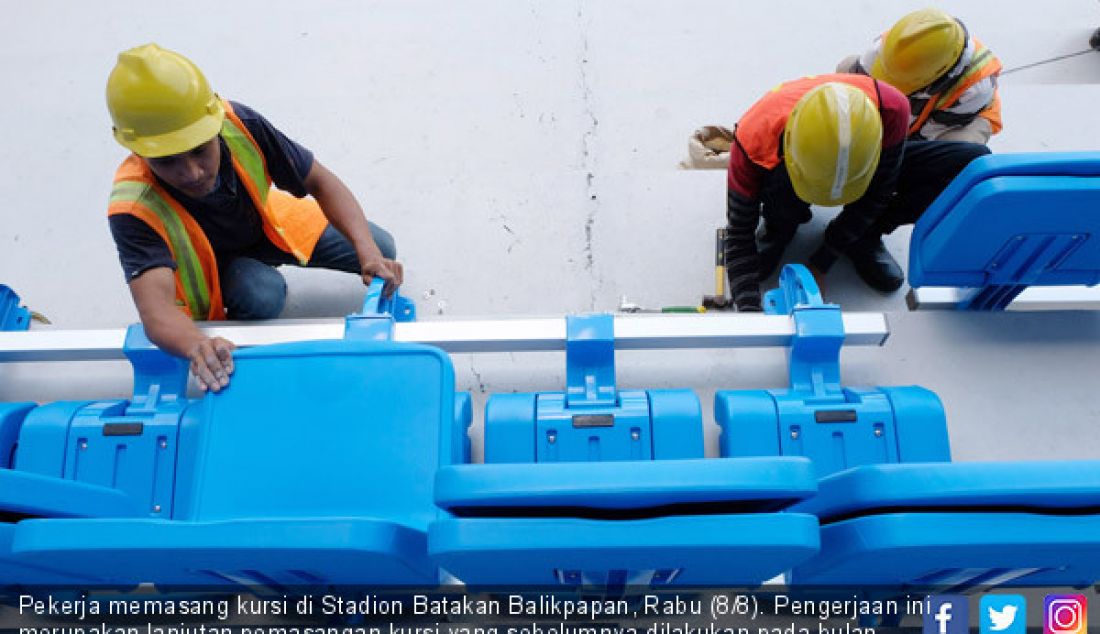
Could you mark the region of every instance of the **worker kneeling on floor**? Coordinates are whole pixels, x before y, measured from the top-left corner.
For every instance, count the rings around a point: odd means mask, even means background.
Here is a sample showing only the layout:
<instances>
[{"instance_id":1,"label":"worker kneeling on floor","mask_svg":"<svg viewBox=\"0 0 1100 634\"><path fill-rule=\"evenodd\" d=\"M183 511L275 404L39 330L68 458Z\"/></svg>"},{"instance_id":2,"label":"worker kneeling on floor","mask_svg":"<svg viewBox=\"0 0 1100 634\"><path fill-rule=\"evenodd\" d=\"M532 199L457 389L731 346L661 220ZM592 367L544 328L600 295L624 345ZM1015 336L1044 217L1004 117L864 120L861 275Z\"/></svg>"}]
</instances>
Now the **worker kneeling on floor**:
<instances>
[{"instance_id":1,"label":"worker kneeling on floor","mask_svg":"<svg viewBox=\"0 0 1100 634\"><path fill-rule=\"evenodd\" d=\"M760 281L771 276L798 227L812 218L811 205L844 208L827 226L821 246L810 256L809 267L820 278L842 254L849 258L862 279L873 288L887 293L898 289L904 280L902 270L883 245L882 235L897 226L914 222L963 166L989 151L984 145L972 143L931 142L936 146L910 156L904 151L910 116L909 101L899 90L872 77L852 74L831 74L799 79L781 84L751 106L736 126L728 170L726 263L732 297L739 311L761 311ZM762 215L764 224L759 236L755 235Z\"/></svg>"},{"instance_id":2,"label":"worker kneeling on floor","mask_svg":"<svg viewBox=\"0 0 1100 634\"><path fill-rule=\"evenodd\" d=\"M402 283L403 273L391 235L367 220L353 193L306 148L289 139L254 109L216 96L199 68L180 54L150 44L122 52L107 82L107 100L116 141L132 152L116 171L108 211L110 227L130 290L149 339L168 352L188 359L201 388L218 390L226 385L233 370L231 341L205 336L191 320L262 319L278 317L285 305L287 283L274 267L286 264L340 270L360 275L366 285L376 276L386 280L389 293Z\"/></svg>"}]
</instances>

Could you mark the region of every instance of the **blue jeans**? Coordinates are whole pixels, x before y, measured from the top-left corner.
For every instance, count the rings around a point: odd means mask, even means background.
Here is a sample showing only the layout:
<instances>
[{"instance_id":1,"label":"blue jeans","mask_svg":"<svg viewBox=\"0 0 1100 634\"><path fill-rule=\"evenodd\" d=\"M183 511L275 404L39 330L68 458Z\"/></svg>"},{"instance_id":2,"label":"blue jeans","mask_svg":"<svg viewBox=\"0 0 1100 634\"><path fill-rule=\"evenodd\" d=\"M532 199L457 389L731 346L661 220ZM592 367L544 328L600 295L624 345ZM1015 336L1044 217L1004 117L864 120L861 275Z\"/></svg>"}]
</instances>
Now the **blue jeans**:
<instances>
[{"instance_id":1,"label":"blue jeans","mask_svg":"<svg viewBox=\"0 0 1100 634\"><path fill-rule=\"evenodd\" d=\"M283 276L275 267L286 264L299 265L293 257L269 244L254 253L232 259L220 272L221 291L229 320L252 320L277 318L281 313L286 303L287 285ZM358 257L353 246L335 227L329 225L320 236L306 268L323 268L359 274L360 270ZM395 240L389 232L373 223L369 223L373 239L386 259L396 259Z\"/></svg>"}]
</instances>

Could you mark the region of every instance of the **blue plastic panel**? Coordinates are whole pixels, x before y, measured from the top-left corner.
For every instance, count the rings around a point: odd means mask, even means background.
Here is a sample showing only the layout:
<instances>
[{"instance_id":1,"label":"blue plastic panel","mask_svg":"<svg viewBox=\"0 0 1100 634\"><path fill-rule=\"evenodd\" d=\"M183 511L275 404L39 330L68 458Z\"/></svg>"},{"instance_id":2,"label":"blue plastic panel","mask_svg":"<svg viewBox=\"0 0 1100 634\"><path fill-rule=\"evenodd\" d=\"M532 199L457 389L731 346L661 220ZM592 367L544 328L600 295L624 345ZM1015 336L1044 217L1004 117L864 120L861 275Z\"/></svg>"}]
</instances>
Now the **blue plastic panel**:
<instances>
[{"instance_id":1,"label":"blue plastic panel","mask_svg":"<svg viewBox=\"0 0 1100 634\"><path fill-rule=\"evenodd\" d=\"M941 404L934 394L920 387L875 389L844 388L834 397L815 398L788 390L754 391L721 391L716 394L715 419L721 430L719 441L720 455L728 457L764 455L805 456L813 460L819 478L851 467L868 464L890 464L905 460L949 460L946 427ZM904 446L897 429L905 432Z\"/></svg>"},{"instance_id":2,"label":"blue plastic panel","mask_svg":"<svg viewBox=\"0 0 1100 634\"><path fill-rule=\"evenodd\" d=\"M142 514L146 510L139 507L136 500L117 489L6 469L1 469L0 474L0 513L12 513L18 515L48 517L130 517Z\"/></svg>"},{"instance_id":3,"label":"blue plastic panel","mask_svg":"<svg viewBox=\"0 0 1100 634\"><path fill-rule=\"evenodd\" d=\"M894 410L895 430L897 441L899 462L947 462L951 460L949 437L944 407L938 396L930 390L917 386L882 387L878 389L887 396Z\"/></svg>"},{"instance_id":4,"label":"blue plastic panel","mask_svg":"<svg viewBox=\"0 0 1100 634\"><path fill-rule=\"evenodd\" d=\"M364 514L398 519L411 526L424 528L437 512L432 501L432 481L441 457L453 456L452 437L443 433L454 421L455 405L453 370L448 356L434 347L386 342L319 341L258 347L235 352L236 368L233 381L222 393L207 395L200 406L204 423L198 435L193 494L186 500L177 499L179 517L197 520L278 517L354 516Z\"/></svg>"},{"instance_id":5,"label":"blue plastic panel","mask_svg":"<svg viewBox=\"0 0 1100 634\"><path fill-rule=\"evenodd\" d=\"M98 402L81 409L73 418L70 426L64 475L66 479L120 489L140 505L144 514L157 517L171 518L176 464L179 420L186 401L160 402L156 408L140 413L126 401Z\"/></svg>"},{"instance_id":6,"label":"blue plastic panel","mask_svg":"<svg viewBox=\"0 0 1100 634\"><path fill-rule=\"evenodd\" d=\"M743 458L652 461L624 464L611 462L542 464L537 466L512 464L456 465L442 468L436 475L435 495L437 504L451 511L464 510L473 514L485 509L508 509L513 515L524 516L525 509L557 507L576 514L579 509L659 509L666 506L717 503L744 503L737 506L750 510L772 510L813 495L817 488L810 461L800 458Z\"/></svg>"},{"instance_id":7,"label":"blue plastic panel","mask_svg":"<svg viewBox=\"0 0 1100 634\"><path fill-rule=\"evenodd\" d=\"M864 466L833 474L820 480L818 495L797 505L794 510L818 515L824 523L831 519L863 513L878 513L885 509L923 509L941 510L947 507L973 510L985 507L994 512L1007 508L1040 510L1047 509L1100 509L1100 461L1036 461L1022 462L900 464Z\"/></svg>"},{"instance_id":8,"label":"blue plastic panel","mask_svg":"<svg viewBox=\"0 0 1100 634\"><path fill-rule=\"evenodd\" d=\"M7 331L17 331L28 330L30 323L30 311L19 305L20 298L11 288L5 285L0 285L0 330Z\"/></svg>"},{"instance_id":9,"label":"blue plastic panel","mask_svg":"<svg viewBox=\"0 0 1100 634\"><path fill-rule=\"evenodd\" d=\"M534 463L536 446L535 429L537 393L518 393L516 394L494 394L486 401L484 431L484 463Z\"/></svg>"},{"instance_id":10,"label":"blue plastic panel","mask_svg":"<svg viewBox=\"0 0 1100 634\"><path fill-rule=\"evenodd\" d=\"M934 202L915 225L910 249L909 280L913 286L1051 285L1090 285L1100 282L1100 215L1095 212L1100 201L1100 153L1051 154L990 155L971 162Z\"/></svg>"},{"instance_id":11,"label":"blue plastic panel","mask_svg":"<svg viewBox=\"0 0 1100 634\"><path fill-rule=\"evenodd\" d=\"M540 463L553 462L651 460L653 456L653 442L651 437L649 401L645 392L636 390L618 391L618 403L603 407L587 406L583 408L571 408L566 405L567 395L563 393L539 393L536 400L536 421L535 425L536 461ZM582 426L586 420L606 421L607 426Z\"/></svg>"},{"instance_id":12,"label":"blue plastic panel","mask_svg":"<svg viewBox=\"0 0 1100 634\"><path fill-rule=\"evenodd\" d=\"M54 585L59 586L101 584L103 579L73 574L63 570L56 570L33 565L17 560L11 556L11 550L16 524L0 523L0 589L7 586Z\"/></svg>"},{"instance_id":13,"label":"blue plastic panel","mask_svg":"<svg viewBox=\"0 0 1100 634\"><path fill-rule=\"evenodd\" d=\"M472 449L468 429L472 423L472 407L471 396L467 393L463 392L455 395L454 423L451 429L451 439L452 453L449 459L444 459L443 463L458 464L463 464L471 461Z\"/></svg>"},{"instance_id":14,"label":"blue plastic panel","mask_svg":"<svg viewBox=\"0 0 1100 634\"><path fill-rule=\"evenodd\" d=\"M13 552L24 561L82 572L101 571L106 559L121 580L166 583L253 582L270 578L275 583L436 583L436 569L426 558L426 526L441 513L432 500L432 481L438 465L463 450L449 427L466 424L467 404L455 398L453 373L449 358L437 348L380 341L325 341L268 346L236 351L235 376L229 387L187 408L180 431L180 474L172 520L29 520L17 526Z\"/></svg>"},{"instance_id":15,"label":"blue plastic panel","mask_svg":"<svg viewBox=\"0 0 1100 634\"><path fill-rule=\"evenodd\" d=\"M438 582L437 567L426 558L426 534L394 522L353 518L258 519L217 522L190 522L155 520L27 520L17 525L11 548L20 560L36 565L80 571L98 571L116 581L151 580L164 584L244 584L272 586L342 584L433 585Z\"/></svg>"},{"instance_id":16,"label":"blue plastic panel","mask_svg":"<svg viewBox=\"0 0 1100 634\"><path fill-rule=\"evenodd\" d=\"M704 443L701 407L698 396L691 390L682 389L667 389L663 390L647 390L650 410L654 460L664 460L702 458L704 454Z\"/></svg>"},{"instance_id":17,"label":"blue plastic panel","mask_svg":"<svg viewBox=\"0 0 1100 634\"><path fill-rule=\"evenodd\" d=\"M798 584L902 584L965 587L984 585L1092 585L1100 576L1100 515L1045 515L1021 513L989 513L981 512L937 513L932 512L874 515L835 523L821 528L821 553L793 571L792 582Z\"/></svg>"},{"instance_id":18,"label":"blue plastic panel","mask_svg":"<svg viewBox=\"0 0 1100 634\"><path fill-rule=\"evenodd\" d=\"M808 403L797 395L776 393L780 422L779 435L782 455L806 456L812 459L819 477L853 466L865 464L894 463L898 460L892 410L886 396L875 390L844 388L845 401L819 404Z\"/></svg>"},{"instance_id":19,"label":"blue plastic panel","mask_svg":"<svg viewBox=\"0 0 1100 634\"><path fill-rule=\"evenodd\" d=\"M35 403L29 402L20 402L16 403L0 403L0 469L10 469L13 464L17 441L26 415L35 407Z\"/></svg>"},{"instance_id":20,"label":"blue plastic panel","mask_svg":"<svg viewBox=\"0 0 1100 634\"><path fill-rule=\"evenodd\" d=\"M525 463L680 459L701 458L704 454L701 408L697 396L691 390L618 390L619 403L607 406L566 407L566 393L508 394L491 395L486 405L485 424L485 463ZM582 426L584 421L603 421L609 426Z\"/></svg>"},{"instance_id":21,"label":"blue plastic panel","mask_svg":"<svg viewBox=\"0 0 1100 634\"><path fill-rule=\"evenodd\" d=\"M74 415L89 403L88 401L61 401L42 405L29 412L24 421L19 438L19 446L14 463L14 467L22 471L60 478L64 476L70 425Z\"/></svg>"},{"instance_id":22,"label":"blue plastic panel","mask_svg":"<svg viewBox=\"0 0 1100 634\"><path fill-rule=\"evenodd\" d=\"M715 397L714 414L715 420L720 429L719 442L719 452L722 457L781 456L779 438L779 425L777 407L773 394L765 390L739 390L737 391L717 391Z\"/></svg>"},{"instance_id":23,"label":"blue plastic panel","mask_svg":"<svg viewBox=\"0 0 1100 634\"><path fill-rule=\"evenodd\" d=\"M528 584L551 585L609 584L700 585L722 586L758 584L809 558L817 550L820 534L814 517L793 513L731 515L677 516L641 520L601 521L562 518L530 519L459 518L442 520L432 525L429 537L429 552L443 567L470 585L503 585Z\"/></svg>"}]
</instances>

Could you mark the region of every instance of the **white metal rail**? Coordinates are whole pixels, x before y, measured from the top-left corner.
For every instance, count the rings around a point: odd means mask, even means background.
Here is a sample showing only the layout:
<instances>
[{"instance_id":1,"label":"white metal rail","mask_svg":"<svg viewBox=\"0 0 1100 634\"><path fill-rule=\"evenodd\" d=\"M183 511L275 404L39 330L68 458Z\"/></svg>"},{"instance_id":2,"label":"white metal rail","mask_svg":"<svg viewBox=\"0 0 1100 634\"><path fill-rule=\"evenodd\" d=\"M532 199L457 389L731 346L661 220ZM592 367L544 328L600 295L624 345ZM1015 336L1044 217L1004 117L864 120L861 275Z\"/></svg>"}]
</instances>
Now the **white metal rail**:
<instances>
[{"instance_id":1,"label":"white metal rail","mask_svg":"<svg viewBox=\"0 0 1100 634\"><path fill-rule=\"evenodd\" d=\"M1036 286L1025 289L1006 307L1007 311L1093 310L1100 310L1100 285L1091 287L1075 286ZM947 287L921 287L909 291L906 298L910 310L956 309L974 289Z\"/></svg>"}]
</instances>

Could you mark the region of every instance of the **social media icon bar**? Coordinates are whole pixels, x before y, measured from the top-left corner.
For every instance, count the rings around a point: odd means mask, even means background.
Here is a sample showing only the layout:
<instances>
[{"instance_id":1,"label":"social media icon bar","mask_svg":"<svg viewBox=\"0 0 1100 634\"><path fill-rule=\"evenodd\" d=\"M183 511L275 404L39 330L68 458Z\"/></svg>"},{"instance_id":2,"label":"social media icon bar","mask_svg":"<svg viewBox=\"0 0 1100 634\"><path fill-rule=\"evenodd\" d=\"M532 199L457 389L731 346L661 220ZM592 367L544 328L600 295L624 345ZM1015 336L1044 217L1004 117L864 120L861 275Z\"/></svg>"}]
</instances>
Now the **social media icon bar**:
<instances>
[{"instance_id":1,"label":"social media icon bar","mask_svg":"<svg viewBox=\"0 0 1100 634\"><path fill-rule=\"evenodd\" d=\"M1087 634L1087 598L1082 595L1059 595L1047 595L1044 600L1044 634Z\"/></svg>"},{"instance_id":2,"label":"social media icon bar","mask_svg":"<svg viewBox=\"0 0 1100 634\"><path fill-rule=\"evenodd\" d=\"M968 598L961 595L933 595L927 600L923 617L923 634L969 634Z\"/></svg>"},{"instance_id":3,"label":"social media icon bar","mask_svg":"<svg viewBox=\"0 0 1100 634\"><path fill-rule=\"evenodd\" d=\"M1006 594L994 594L981 597L980 604L980 634L1026 634L1026 600L1022 595Z\"/></svg>"}]
</instances>

